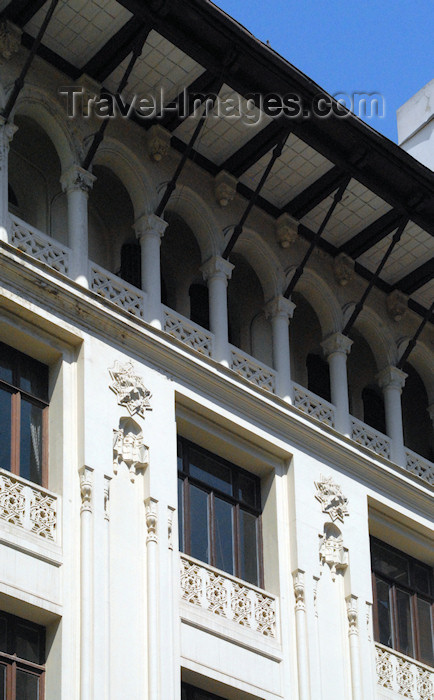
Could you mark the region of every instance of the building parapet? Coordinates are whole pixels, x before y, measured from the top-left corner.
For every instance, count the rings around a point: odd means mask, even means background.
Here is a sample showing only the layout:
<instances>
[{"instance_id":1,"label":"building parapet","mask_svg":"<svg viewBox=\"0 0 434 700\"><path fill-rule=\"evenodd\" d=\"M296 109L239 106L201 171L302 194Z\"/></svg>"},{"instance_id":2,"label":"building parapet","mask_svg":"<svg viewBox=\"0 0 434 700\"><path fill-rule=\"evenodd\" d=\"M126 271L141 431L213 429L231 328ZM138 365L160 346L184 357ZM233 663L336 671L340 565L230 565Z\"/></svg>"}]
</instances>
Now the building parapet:
<instances>
[{"instance_id":1,"label":"building parapet","mask_svg":"<svg viewBox=\"0 0 434 700\"><path fill-rule=\"evenodd\" d=\"M58 499L57 495L20 477L0 468L0 520L49 541L58 543Z\"/></svg>"},{"instance_id":2,"label":"building parapet","mask_svg":"<svg viewBox=\"0 0 434 700\"><path fill-rule=\"evenodd\" d=\"M413 700L432 700L434 693L434 669L380 644L375 643L377 683L379 690L378 697L391 700L400 698L404 696Z\"/></svg>"}]
</instances>

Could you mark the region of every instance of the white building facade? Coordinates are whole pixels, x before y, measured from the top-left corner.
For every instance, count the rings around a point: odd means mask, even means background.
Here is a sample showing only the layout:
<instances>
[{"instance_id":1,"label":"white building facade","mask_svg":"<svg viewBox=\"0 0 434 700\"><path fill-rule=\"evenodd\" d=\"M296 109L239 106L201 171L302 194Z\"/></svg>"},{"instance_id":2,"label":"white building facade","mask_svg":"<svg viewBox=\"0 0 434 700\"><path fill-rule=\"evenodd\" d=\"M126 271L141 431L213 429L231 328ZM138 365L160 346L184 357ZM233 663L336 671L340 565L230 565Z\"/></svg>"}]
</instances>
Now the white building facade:
<instances>
[{"instance_id":1,"label":"white building facade","mask_svg":"<svg viewBox=\"0 0 434 700\"><path fill-rule=\"evenodd\" d=\"M152 3L66 0L57 4L10 113L0 125L0 404L2 415L0 456L0 687L6 700L385 700L434 698L433 617L433 568L434 402L432 302L433 292L434 176L405 153L354 118L287 120L266 113L252 95L295 92L311 102L321 90L214 6L202 1ZM0 38L2 114L52 3L3 2ZM164 87L165 104L177 107L155 116L105 119L86 98L116 92L130 62L126 102ZM193 144L191 140L201 121L179 107L184 88L217 98ZM68 118L66 96L72 85L84 110ZM88 164L101 124L108 125ZM217 114L231 100L232 113Z\"/></svg>"}]
</instances>

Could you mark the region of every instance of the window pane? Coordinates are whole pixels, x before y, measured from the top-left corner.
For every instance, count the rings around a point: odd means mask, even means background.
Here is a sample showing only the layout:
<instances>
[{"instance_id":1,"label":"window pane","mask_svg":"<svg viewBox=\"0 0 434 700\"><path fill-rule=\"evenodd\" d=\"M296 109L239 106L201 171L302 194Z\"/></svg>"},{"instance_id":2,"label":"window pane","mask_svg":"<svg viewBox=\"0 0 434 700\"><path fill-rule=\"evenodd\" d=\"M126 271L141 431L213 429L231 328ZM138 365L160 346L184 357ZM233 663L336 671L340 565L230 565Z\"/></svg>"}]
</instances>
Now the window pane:
<instances>
[{"instance_id":1,"label":"window pane","mask_svg":"<svg viewBox=\"0 0 434 700\"><path fill-rule=\"evenodd\" d=\"M256 498L256 484L255 480L239 472L238 477L238 499L248 505L253 507L257 507Z\"/></svg>"},{"instance_id":2,"label":"window pane","mask_svg":"<svg viewBox=\"0 0 434 700\"><path fill-rule=\"evenodd\" d=\"M0 700L6 700L6 666L2 665L0 665Z\"/></svg>"},{"instance_id":3,"label":"window pane","mask_svg":"<svg viewBox=\"0 0 434 700\"><path fill-rule=\"evenodd\" d=\"M210 563L209 553L210 551L209 544L208 521L208 494L195 486L190 485L189 493L190 497L190 505L191 555L199 560Z\"/></svg>"},{"instance_id":4,"label":"window pane","mask_svg":"<svg viewBox=\"0 0 434 700\"><path fill-rule=\"evenodd\" d=\"M9 470L11 469L11 394L0 388L0 467Z\"/></svg>"},{"instance_id":5,"label":"window pane","mask_svg":"<svg viewBox=\"0 0 434 700\"><path fill-rule=\"evenodd\" d=\"M390 588L388 584L376 577L377 608L379 632L379 639L377 641L389 647L393 647L390 611Z\"/></svg>"},{"instance_id":6,"label":"window pane","mask_svg":"<svg viewBox=\"0 0 434 700\"><path fill-rule=\"evenodd\" d=\"M420 592L429 596L430 592L430 580L432 577L431 571L424 567L418 564L414 563L413 571L414 583L414 587Z\"/></svg>"},{"instance_id":7,"label":"window pane","mask_svg":"<svg viewBox=\"0 0 434 700\"><path fill-rule=\"evenodd\" d=\"M241 568L240 573L241 578L255 585L259 583L258 561L257 540L257 517L240 509L239 515L240 521L240 564Z\"/></svg>"},{"instance_id":8,"label":"window pane","mask_svg":"<svg viewBox=\"0 0 434 700\"><path fill-rule=\"evenodd\" d=\"M372 562L373 570L405 585L409 585L409 571L408 562L406 558L374 542L372 548Z\"/></svg>"},{"instance_id":9,"label":"window pane","mask_svg":"<svg viewBox=\"0 0 434 700\"><path fill-rule=\"evenodd\" d=\"M18 657L37 664L41 663L40 635L38 631L25 625L17 624L16 633L16 653Z\"/></svg>"},{"instance_id":10,"label":"window pane","mask_svg":"<svg viewBox=\"0 0 434 700\"><path fill-rule=\"evenodd\" d=\"M434 666L433 639L433 634L431 610L431 606L428 602L418 598L417 602L418 616L418 620L419 640L421 660L428 665Z\"/></svg>"},{"instance_id":11,"label":"window pane","mask_svg":"<svg viewBox=\"0 0 434 700\"><path fill-rule=\"evenodd\" d=\"M30 393L43 400L47 400L48 388L48 370L47 366L24 354L20 354L19 359L19 364L20 380L19 385L22 390Z\"/></svg>"},{"instance_id":12,"label":"window pane","mask_svg":"<svg viewBox=\"0 0 434 700\"><path fill-rule=\"evenodd\" d=\"M16 679L16 697L20 700L39 700L39 677L33 674L28 673L17 668Z\"/></svg>"},{"instance_id":13,"label":"window pane","mask_svg":"<svg viewBox=\"0 0 434 700\"><path fill-rule=\"evenodd\" d=\"M184 553L184 518L183 495L183 480L178 478L178 524L179 546L179 550Z\"/></svg>"},{"instance_id":14,"label":"window pane","mask_svg":"<svg viewBox=\"0 0 434 700\"><path fill-rule=\"evenodd\" d=\"M410 607L410 595L397 588L396 593L397 616L399 645L399 651L410 656L414 656L414 653L412 637L412 629Z\"/></svg>"},{"instance_id":15,"label":"window pane","mask_svg":"<svg viewBox=\"0 0 434 700\"><path fill-rule=\"evenodd\" d=\"M3 652L8 652L7 645L7 622L6 618L0 617L0 651Z\"/></svg>"},{"instance_id":16,"label":"window pane","mask_svg":"<svg viewBox=\"0 0 434 700\"><path fill-rule=\"evenodd\" d=\"M215 529L215 553L216 559L215 566L230 574L234 574L233 537L233 509L232 505L221 499L216 497L214 501L215 521L214 527Z\"/></svg>"},{"instance_id":17,"label":"window pane","mask_svg":"<svg viewBox=\"0 0 434 700\"><path fill-rule=\"evenodd\" d=\"M38 484L42 484L42 409L39 407L22 398L21 403L20 449L20 474L22 477Z\"/></svg>"},{"instance_id":18,"label":"window pane","mask_svg":"<svg viewBox=\"0 0 434 700\"><path fill-rule=\"evenodd\" d=\"M13 371L12 366L11 353L14 352L12 349L0 342L0 378L4 381L9 383L13 383Z\"/></svg>"},{"instance_id":19,"label":"window pane","mask_svg":"<svg viewBox=\"0 0 434 700\"><path fill-rule=\"evenodd\" d=\"M190 475L200 480L213 488L216 488L229 495L232 495L232 489L231 472L230 468L214 459L192 449L191 448L189 453L190 461Z\"/></svg>"}]
</instances>

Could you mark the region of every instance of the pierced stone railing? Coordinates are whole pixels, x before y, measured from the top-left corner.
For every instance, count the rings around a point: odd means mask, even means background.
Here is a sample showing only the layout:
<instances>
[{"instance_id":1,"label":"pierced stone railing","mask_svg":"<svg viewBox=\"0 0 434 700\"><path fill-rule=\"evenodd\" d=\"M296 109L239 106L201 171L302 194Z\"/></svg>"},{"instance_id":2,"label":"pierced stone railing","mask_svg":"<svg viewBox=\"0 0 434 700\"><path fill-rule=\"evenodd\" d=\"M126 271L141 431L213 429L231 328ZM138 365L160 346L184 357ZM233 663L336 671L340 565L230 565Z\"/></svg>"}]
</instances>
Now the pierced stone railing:
<instances>
[{"instance_id":1,"label":"pierced stone railing","mask_svg":"<svg viewBox=\"0 0 434 700\"><path fill-rule=\"evenodd\" d=\"M174 338L200 353L209 357L212 357L213 338L213 334L203 328L197 324L168 308L163 305L163 330Z\"/></svg>"},{"instance_id":2,"label":"pierced stone railing","mask_svg":"<svg viewBox=\"0 0 434 700\"><path fill-rule=\"evenodd\" d=\"M11 213L11 244L20 250L30 255L36 259L48 265L57 271L66 275L68 274L70 250L68 247L61 244L25 222Z\"/></svg>"},{"instance_id":3,"label":"pierced stone railing","mask_svg":"<svg viewBox=\"0 0 434 700\"><path fill-rule=\"evenodd\" d=\"M434 484L434 465L433 463L407 448L405 448L406 460L406 469L424 479L429 483Z\"/></svg>"},{"instance_id":4,"label":"pierced stone railing","mask_svg":"<svg viewBox=\"0 0 434 700\"><path fill-rule=\"evenodd\" d=\"M381 689L380 698L409 698L413 700L434 700L434 669L386 647L376 642L376 666L377 684Z\"/></svg>"},{"instance_id":5,"label":"pierced stone railing","mask_svg":"<svg viewBox=\"0 0 434 700\"><path fill-rule=\"evenodd\" d=\"M180 573L181 589L181 599L194 606L231 621L237 625L249 629L266 637L277 638L277 602L274 596L264 591L183 554L180 558L181 569Z\"/></svg>"},{"instance_id":6,"label":"pierced stone railing","mask_svg":"<svg viewBox=\"0 0 434 700\"><path fill-rule=\"evenodd\" d=\"M303 387L293 382L294 392L294 406L305 413L313 417L331 427L334 427L335 419L335 407L330 403Z\"/></svg>"},{"instance_id":7,"label":"pierced stone railing","mask_svg":"<svg viewBox=\"0 0 434 700\"><path fill-rule=\"evenodd\" d=\"M16 527L34 534L46 540L57 542L58 538L58 497L54 494L39 486L31 483L3 469L0 469L0 519Z\"/></svg>"},{"instance_id":8,"label":"pierced stone railing","mask_svg":"<svg viewBox=\"0 0 434 700\"><path fill-rule=\"evenodd\" d=\"M260 363L254 358L231 345L231 369L248 381L275 394L276 380L276 372L267 366Z\"/></svg>"},{"instance_id":9,"label":"pierced stone railing","mask_svg":"<svg viewBox=\"0 0 434 700\"><path fill-rule=\"evenodd\" d=\"M94 263L90 263L89 278L90 289L134 316L140 318L144 318L145 293L126 282L117 276Z\"/></svg>"},{"instance_id":10,"label":"pierced stone railing","mask_svg":"<svg viewBox=\"0 0 434 700\"><path fill-rule=\"evenodd\" d=\"M377 454L389 459L391 455L391 442L389 437L351 416L351 425L352 429L351 436L355 442L368 448Z\"/></svg>"}]
</instances>

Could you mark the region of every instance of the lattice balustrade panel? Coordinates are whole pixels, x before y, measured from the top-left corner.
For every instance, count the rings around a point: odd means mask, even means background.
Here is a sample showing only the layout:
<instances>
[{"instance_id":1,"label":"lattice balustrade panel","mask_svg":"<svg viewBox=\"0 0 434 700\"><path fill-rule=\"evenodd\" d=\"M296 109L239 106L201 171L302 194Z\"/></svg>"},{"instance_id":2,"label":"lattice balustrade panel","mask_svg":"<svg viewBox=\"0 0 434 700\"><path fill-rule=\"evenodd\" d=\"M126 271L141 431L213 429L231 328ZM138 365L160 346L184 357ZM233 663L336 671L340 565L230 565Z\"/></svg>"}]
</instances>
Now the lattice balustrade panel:
<instances>
[{"instance_id":1,"label":"lattice balustrade panel","mask_svg":"<svg viewBox=\"0 0 434 700\"><path fill-rule=\"evenodd\" d=\"M405 450L406 456L406 469L424 479L429 483L434 484L434 464L428 460L425 459L419 455L408 449Z\"/></svg>"},{"instance_id":2,"label":"lattice balustrade panel","mask_svg":"<svg viewBox=\"0 0 434 700\"><path fill-rule=\"evenodd\" d=\"M372 428L364 423L352 417L351 419L352 431L351 437L355 442L368 448L377 454L390 459L391 447L390 439L388 437Z\"/></svg>"},{"instance_id":3,"label":"lattice balustrade panel","mask_svg":"<svg viewBox=\"0 0 434 700\"><path fill-rule=\"evenodd\" d=\"M144 314L144 295L141 291L100 267L91 263L90 270L90 288L99 295L115 304L132 315L139 318L143 318Z\"/></svg>"},{"instance_id":4,"label":"lattice balustrade panel","mask_svg":"<svg viewBox=\"0 0 434 700\"><path fill-rule=\"evenodd\" d=\"M57 500L56 496L37 486L33 486L16 476L4 470L0 470L0 519L8 523L45 539L53 541L57 541Z\"/></svg>"},{"instance_id":5,"label":"lattice balustrade panel","mask_svg":"<svg viewBox=\"0 0 434 700\"><path fill-rule=\"evenodd\" d=\"M231 353L231 368L237 373L244 378L258 386L275 394L276 373L271 369L258 362L253 358L237 349L232 348Z\"/></svg>"},{"instance_id":6,"label":"lattice balustrade panel","mask_svg":"<svg viewBox=\"0 0 434 700\"><path fill-rule=\"evenodd\" d=\"M69 260L70 251L67 247L60 244L15 216L11 215L12 226L11 229L11 242L15 247L56 270L64 274L68 274Z\"/></svg>"},{"instance_id":7,"label":"lattice balustrade panel","mask_svg":"<svg viewBox=\"0 0 434 700\"><path fill-rule=\"evenodd\" d=\"M313 417L331 427L334 427L335 419L335 410L333 405L301 386L294 383L294 406L305 413Z\"/></svg>"},{"instance_id":8,"label":"lattice balustrade panel","mask_svg":"<svg viewBox=\"0 0 434 700\"><path fill-rule=\"evenodd\" d=\"M174 338L185 344L200 353L211 358L212 354L213 336L203 328L182 316L164 307L164 331Z\"/></svg>"},{"instance_id":9,"label":"lattice balustrade panel","mask_svg":"<svg viewBox=\"0 0 434 700\"><path fill-rule=\"evenodd\" d=\"M182 555L180 559L181 569L180 577L181 583L181 598L186 602L233 622L238 625L256 632L267 637L275 638L277 634L276 627L276 601L274 597L264 592L258 590L221 572Z\"/></svg>"},{"instance_id":10,"label":"lattice balustrade panel","mask_svg":"<svg viewBox=\"0 0 434 700\"><path fill-rule=\"evenodd\" d=\"M413 700L434 700L434 669L430 668L381 645L376 644L376 667L377 683L382 689L386 689L391 698L396 697L397 699L403 697Z\"/></svg>"}]
</instances>

